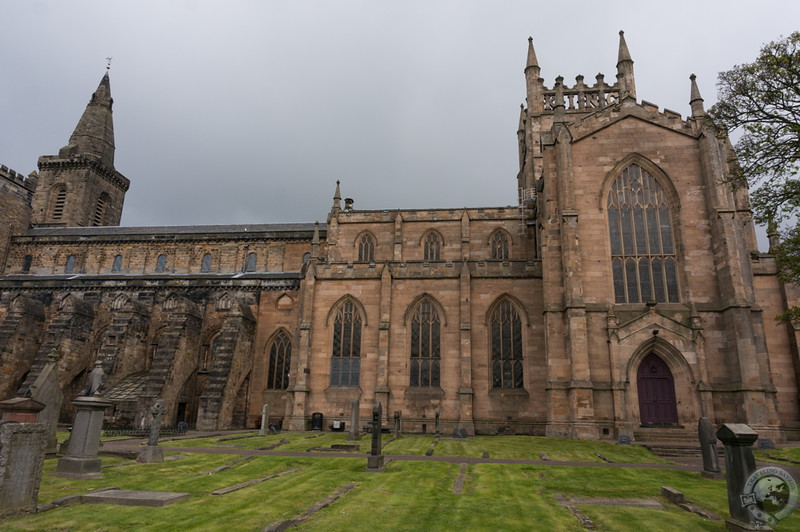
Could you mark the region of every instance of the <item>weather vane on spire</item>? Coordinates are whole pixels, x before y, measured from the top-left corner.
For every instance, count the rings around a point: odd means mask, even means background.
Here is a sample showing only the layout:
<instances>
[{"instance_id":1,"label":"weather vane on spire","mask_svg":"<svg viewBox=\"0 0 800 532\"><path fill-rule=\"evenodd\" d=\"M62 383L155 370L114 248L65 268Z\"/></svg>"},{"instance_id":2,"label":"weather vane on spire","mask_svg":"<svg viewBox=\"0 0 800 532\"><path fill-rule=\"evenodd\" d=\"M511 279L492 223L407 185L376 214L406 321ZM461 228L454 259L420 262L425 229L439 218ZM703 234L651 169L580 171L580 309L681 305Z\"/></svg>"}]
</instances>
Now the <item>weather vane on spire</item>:
<instances>
[{"instance_id":1,"label":"weather vane on spire","mask_svg":"<svg viewBox=\"0 0 800 532\"><path fill-rule=\"evenodd\" d=\"M112 57L106 57L107 65L107 70L110 70L111 63L112 61Z\"/></svg>"}]
</instances>

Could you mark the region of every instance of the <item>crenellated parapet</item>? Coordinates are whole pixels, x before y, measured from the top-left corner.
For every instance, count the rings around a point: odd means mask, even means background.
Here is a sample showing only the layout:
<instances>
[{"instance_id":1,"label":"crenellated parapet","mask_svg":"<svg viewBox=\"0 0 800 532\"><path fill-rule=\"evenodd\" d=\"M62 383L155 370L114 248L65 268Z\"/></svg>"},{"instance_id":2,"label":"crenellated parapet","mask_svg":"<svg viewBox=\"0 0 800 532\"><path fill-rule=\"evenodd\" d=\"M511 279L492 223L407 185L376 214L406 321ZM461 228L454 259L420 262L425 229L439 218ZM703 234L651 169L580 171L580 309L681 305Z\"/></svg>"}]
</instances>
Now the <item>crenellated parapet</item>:
<instances>
[{"instance_id":1,"label":"crenellated parapet","mask_svg":"<svg viewBox=\"0 0 800 532\"><path fill-rule=\"evenodd\" d=\"M9 168L4 165L0 165L0 178L4 179L10 184L20 187L26 191L28 196L28 203L30 203L30 196L36 189L38 182L38 175L33 171L28 177Z\"/></svg>"}]
</instances>

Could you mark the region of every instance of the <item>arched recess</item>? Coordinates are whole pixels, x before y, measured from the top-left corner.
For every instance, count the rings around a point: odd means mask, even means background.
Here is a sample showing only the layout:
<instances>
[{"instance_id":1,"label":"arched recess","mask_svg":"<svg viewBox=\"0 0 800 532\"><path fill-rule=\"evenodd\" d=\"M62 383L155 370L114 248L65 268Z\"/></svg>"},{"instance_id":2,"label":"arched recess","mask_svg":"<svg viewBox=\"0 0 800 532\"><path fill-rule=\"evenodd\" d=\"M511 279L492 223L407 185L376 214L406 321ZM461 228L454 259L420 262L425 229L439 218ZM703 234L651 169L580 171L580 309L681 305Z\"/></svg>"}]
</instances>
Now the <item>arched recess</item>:
<instances>
[{"instance_id":1,"label":"arched recess","mask_svg":"<svg viewBox=\"0 0 800 532\"><path fill-rule=\"evenodd\" d=\"M654 335L654 336L641 344L630 358L627 365L626 372L627 379L626 384L628 394L627 403L631 419L645 425L671 425L680 424L691 425L700 417L699 400L697 396L696 383L693 370L680 351L670 343ZM652 396L641 397L641 391L639 387L640 370L655 373L654 378L667 380L671 375L673 387L675 410L675 422L654 422L648 418L649 414L645 413L644 419L641 410L641 399L653 399ZM656 368L655 372L651 371L653 363ZM653 389L645 392L645 394L652 393Z\"/></svg>"},{"instance_id":2,"label":"arched recess","mask_svg":"<svg viewBox=\"0 0 800 532\"><path fill-rule=\"evenodd\" d=\"M279 329L275 331L266 344L265 350L266 370L267 377L266 382L266 390L281 391L288 389L290 375L289 374L291 366L292 337L288 330L281 326Z\"/></svg>"},{"instance_id":3,"label":"arched recess","mask_svg":"<svg viewBox=\"0 0 800 532\"><path fill-rule=\"evenodd\" d=\"M326 326L330 326L334 316L340 307L349 301L354 305L360 314L361 322L364 327L368 326L368 320L366 311L362 303L358 299L353 296L348 294L348 295L343 296L332 305L326 317Z\"/></svg>"},{"instance_id":4,"label":"arched recess","mask_svg":"<svg viewBox=\"0 0 800 532\"><path fill-rule=\"evenodd\" d=\"M444 308L433 296L426 292L426 293L421 294L414 298L407 308L403 318L403 325L406 326L416 310L416 309L422 301L428 299L435 308L439 315L443 327L447 327L447 320Z\"/></svg>"}]
</instances>

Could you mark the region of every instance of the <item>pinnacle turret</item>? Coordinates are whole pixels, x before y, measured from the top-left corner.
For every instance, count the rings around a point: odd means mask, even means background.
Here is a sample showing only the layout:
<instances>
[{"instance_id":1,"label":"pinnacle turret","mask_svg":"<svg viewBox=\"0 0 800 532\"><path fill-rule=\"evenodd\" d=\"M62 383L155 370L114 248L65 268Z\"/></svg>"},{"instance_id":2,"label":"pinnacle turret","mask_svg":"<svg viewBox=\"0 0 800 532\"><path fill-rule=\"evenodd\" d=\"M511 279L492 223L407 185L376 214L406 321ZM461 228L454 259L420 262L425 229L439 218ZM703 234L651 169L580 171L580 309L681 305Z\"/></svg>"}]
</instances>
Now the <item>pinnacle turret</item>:
<instances>
[{"instance_id":1,"label":"pinnacle turret","mask_svg":"<svg viewBox=\"0 0 800 532\"><path fill-rule=\"evenodd\" d=\"M525 69L532 68L539 69L538 61L533 44L533 40L531 36L528 39L529 44L528 47L528 51L526 65ZM537 76L538 78L538 71Z\"/></svg>"},{"instance_id":2,"label":"pinnacle turret","mask_svg":"<svg viewBox=\"0 0 800 532\"><path fill-rule=\"evenodd\" d=\"M59 156L85 156L97 160L108 169L114 169L114 154L115 150L112 111L113 100L111 96L109 74L106 72L86 108L69 140L68 144L59 151Z\"/></svg>"},{"instance_id":3,"label":"pinnacle turret","mask_svg":"<svg viewBox=\"0 0 800 532\"><path fill-rule=\"evenodd\" d=\"M620 30L619 35L620 36L619 45L617 69L617 77L620 88L620 99L630 96L636 99L636 93L633 66L634 63L631 57L624 35L624 31Z\"/></svg>"},{"instance_id":4,"label":"pinnacle turret","mask_svg":"<svg viewBox=\"0 0 800 532\"><path fill-rule=\"evenodd\" d=\"M696 78L695 74L691 74L690 77L691 82L690 103L692 111L692 117L697 118L705 116L705 112L702 98L700 94L699 89L696 82Z\"/></svg>"},{"instance_id":5,"label":"pinnacle turret","mask_svg":"<svg viewBox=\"0 0 800 532\"><path fill-rule=\"evenodd\" d=\"M332 208L332 213L338 213L341 209L341 202L340 181L337 179L336 184L335 192L334 194Z\"/></svg>"}]
</instances>

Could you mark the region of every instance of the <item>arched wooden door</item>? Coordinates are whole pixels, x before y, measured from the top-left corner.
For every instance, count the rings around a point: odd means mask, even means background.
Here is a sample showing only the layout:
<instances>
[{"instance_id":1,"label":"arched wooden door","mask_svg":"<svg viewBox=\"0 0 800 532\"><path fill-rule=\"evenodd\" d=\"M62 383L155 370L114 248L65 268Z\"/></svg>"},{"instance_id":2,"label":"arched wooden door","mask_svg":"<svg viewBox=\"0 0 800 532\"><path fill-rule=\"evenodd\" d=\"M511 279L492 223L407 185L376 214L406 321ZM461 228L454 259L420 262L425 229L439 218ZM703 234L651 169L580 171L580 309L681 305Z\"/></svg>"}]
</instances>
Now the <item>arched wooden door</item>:
<instances>
[{"instance_id":1,"label":"arched wooden door","mask_svg":"<svg viewBox=\"0 0 800 532\"><path fill-rule=\"evenodd\" d=\"M643 425L675 425L678 421L674 382L672 374L664 361L656 355L651 353L642 362L639 367L637 377L637 386L639 402L640 420Z\"/></svg>"}]
</instances>

